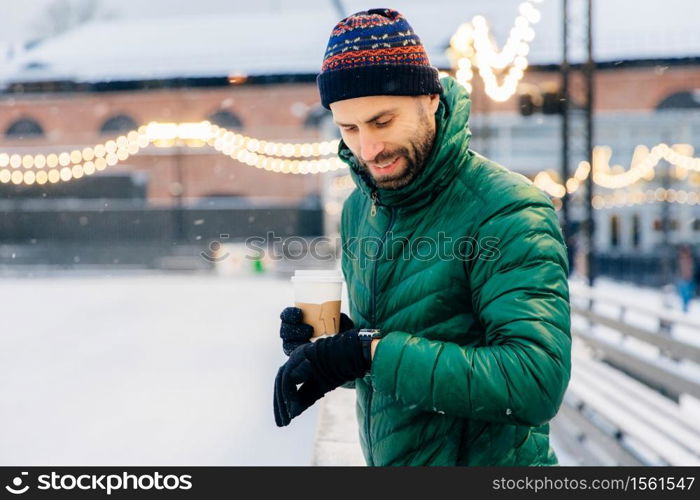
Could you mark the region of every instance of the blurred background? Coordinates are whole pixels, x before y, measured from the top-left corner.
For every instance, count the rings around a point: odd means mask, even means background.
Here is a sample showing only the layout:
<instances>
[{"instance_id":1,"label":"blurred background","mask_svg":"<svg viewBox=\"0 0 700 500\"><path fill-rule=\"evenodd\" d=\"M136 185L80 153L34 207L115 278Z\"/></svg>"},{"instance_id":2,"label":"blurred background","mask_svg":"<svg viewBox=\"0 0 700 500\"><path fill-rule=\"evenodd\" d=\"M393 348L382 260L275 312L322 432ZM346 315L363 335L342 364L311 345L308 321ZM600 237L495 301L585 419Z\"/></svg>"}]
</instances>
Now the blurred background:
<instances>
[{"instance_id":1,"label":"blurred background","mask_svg":"<svg viewBox=\"0 0 700 500\"><path fill-rule=\"evenodd\" d=\"M700 461L700 303L694 298L699 277L700 220L700 104L700 5L692 0L473 0L469 2L397 0L387 6L352 0L243 1L29 0L0 3L3 30L0 34L0 294L6 303L0 350L0 464L74 464L287 465L321 463L318 445L319 404L284 429L276 429L272 415L272 382L283 357L278 340L279 312L293 301L289 276L295 268L337 267L339 211L354 185L335 153L339 136L329 112L321 107L315 81L331 29L340 18L363 9L386 6L402 11L426 46L432 63L472 92L472 149L526 176L553 198L570 252L574 370L564 406L552 423L552 441L563 465L697 465Z\"/></svg>"}]
</instances>

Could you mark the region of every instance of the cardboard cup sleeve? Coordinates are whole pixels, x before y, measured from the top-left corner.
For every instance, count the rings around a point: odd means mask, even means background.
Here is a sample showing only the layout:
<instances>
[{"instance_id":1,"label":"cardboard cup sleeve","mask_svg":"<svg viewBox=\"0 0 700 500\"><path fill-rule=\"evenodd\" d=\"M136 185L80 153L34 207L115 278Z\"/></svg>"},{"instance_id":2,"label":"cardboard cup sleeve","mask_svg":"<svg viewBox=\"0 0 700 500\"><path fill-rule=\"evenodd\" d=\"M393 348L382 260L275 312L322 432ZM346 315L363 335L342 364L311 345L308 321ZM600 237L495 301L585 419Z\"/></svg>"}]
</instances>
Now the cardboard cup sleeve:
<instances>
[{"instance_id":1,"label":"cardboard cup sleeve","mask_svg":"<svg viewBox=\"0 0 700 500\"><path fill-rule=\"evenodd\" d=\"M317 304L297 302L295 306L301 309L303 313L303 322L310 325L314 328L313 338L325 335L331 335L339 333L341 301L337 301L328 301L321 304Z\"/></svg>"}]
</instances>

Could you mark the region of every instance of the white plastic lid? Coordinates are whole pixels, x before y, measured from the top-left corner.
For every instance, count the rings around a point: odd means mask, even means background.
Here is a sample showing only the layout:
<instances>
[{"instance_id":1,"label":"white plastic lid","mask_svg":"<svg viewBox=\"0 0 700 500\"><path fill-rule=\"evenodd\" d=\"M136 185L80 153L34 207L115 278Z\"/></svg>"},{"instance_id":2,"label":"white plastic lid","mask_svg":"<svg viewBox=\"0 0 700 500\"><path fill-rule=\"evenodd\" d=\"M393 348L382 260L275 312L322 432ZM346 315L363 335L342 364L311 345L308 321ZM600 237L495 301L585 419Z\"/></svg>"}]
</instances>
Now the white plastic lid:
<instances>
[{"instance_id":1,"label":"white plastic lid","mask_svg":"<svg viewBox=\"0 0 700 500\"><path fill-rule=\"evenodd\" d=\"M297 270L291 280L293 282L342 282L343 280L342 274L336 270Z\"/></svg>"}]
</instances>

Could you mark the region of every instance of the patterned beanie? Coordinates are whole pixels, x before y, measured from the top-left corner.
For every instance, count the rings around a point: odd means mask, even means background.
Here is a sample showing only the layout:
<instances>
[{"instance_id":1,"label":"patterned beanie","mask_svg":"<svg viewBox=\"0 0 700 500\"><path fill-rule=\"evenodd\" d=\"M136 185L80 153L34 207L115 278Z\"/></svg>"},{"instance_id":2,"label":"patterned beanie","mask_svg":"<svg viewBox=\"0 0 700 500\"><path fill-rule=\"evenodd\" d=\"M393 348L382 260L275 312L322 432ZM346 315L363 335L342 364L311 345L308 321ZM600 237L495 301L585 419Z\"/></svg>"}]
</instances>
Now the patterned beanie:
<instances>
[{"instance_id":1,"label":"patterned beanie","mask_svg":"<svg viewBox=\"0 0 700 500\"><path fill-rule=\"evenodd\" d=\"M405 18L395 10L383 8L358 12L340 21L333 29L325 54L321 72L317 78L322 104L327 110L332 102L359 97L379 95L419 95L438 94L442 92L437 69L431 65L423 45Z\"/></svg>"}]
</instances>

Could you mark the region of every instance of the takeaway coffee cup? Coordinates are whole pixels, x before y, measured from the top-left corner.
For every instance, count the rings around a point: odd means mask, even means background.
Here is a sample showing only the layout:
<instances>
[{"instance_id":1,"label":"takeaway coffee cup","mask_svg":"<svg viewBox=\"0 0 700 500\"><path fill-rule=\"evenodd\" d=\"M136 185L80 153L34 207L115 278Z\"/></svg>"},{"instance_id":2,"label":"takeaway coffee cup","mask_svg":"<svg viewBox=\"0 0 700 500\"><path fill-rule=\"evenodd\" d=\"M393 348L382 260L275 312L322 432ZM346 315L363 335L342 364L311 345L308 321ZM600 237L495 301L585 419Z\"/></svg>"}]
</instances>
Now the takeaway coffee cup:
<instances>
[{"instance_id":1,"label":"takeaway coffee cup","mask_svg":"<svg viewBox=\"0 0 700 500\"><path fill-rule=\"evenodd\" d=\"M312 338L339 333L342 285L343 281L340 271L318 270L297 270L291 279L293 284L295 305L303 311L303 322L310 325L315 329Z\"/></svg>"}]
</instances>

